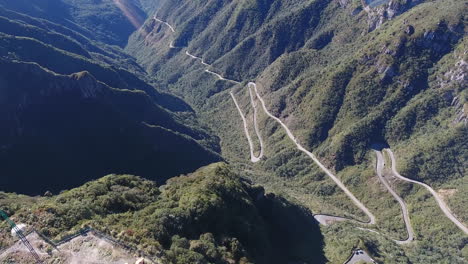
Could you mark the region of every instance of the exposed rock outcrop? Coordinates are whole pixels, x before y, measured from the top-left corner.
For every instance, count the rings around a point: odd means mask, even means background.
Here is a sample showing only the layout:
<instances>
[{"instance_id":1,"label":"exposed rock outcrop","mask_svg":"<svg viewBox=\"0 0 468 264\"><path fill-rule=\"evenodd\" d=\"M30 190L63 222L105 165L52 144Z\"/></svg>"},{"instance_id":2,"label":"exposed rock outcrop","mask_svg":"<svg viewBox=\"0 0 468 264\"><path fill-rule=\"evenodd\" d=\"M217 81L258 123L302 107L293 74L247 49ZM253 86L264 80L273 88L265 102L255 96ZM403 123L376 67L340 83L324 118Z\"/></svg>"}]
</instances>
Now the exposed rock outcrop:
<instances>
[{"instance_id":1,"label":"exposed rock outcrop","mask_svg":"<svg viewBox=\"0 0 468 264\"><path fill-rule=\"evenodd\" d=\"M392 0L387 3L379 6L372 7L372 5L367 5L364 9L368 14L368 28L369 32L379 28L385 22L392 19L418 4L422 2L422 0Z\"/></svg>"},{"instance_id":2,"label":"exposed rock outcrop","mask_svg":"<svg viewBox=\"0 0 468 264\"><path fill-rule=\"evenodd\" d=\"M422 48L431 49L434 53L439 54L444 54L448 52L452 49L450 44L455 42L462 37L461 35L449 28L442 22L441 22L439 26L436 30L431 30L425 31L423 37L419 39L419 44Z\"/></svg>"},{"instance_id":3,"label":"exposed rock outcrop","mask_svg":"<svg viewBox=\"0 0 468 264\"><path fill-rule=\"evenodd\" d=\"M457 124L462 123L466 126L468 125L468 103L461 103L458 97L455 97L452 102L452 106L456 109L456 113L455 117L453 121L453 124Z\"/></svg>"},{"instance_id":4,"label":"exposed rock outcrop","mask_svg":"<svg viewBox=\"0 0 468 264\"><path fill-rule=\"evenodd\" d=\"M464 88L468 82L468 64L464 58L468 52L466 49L458 58L457 62L451 67L442 75L436 77L436 87L443 89L448 89L445 95L447 100L451 101L451 105L455 110L456 113L452 123L455 125L461 123L468 126L468 105L465 93L463 93ZM453 88L457 88L458 87L462 88L457 94Z\"/></svg>"}]
</instances>

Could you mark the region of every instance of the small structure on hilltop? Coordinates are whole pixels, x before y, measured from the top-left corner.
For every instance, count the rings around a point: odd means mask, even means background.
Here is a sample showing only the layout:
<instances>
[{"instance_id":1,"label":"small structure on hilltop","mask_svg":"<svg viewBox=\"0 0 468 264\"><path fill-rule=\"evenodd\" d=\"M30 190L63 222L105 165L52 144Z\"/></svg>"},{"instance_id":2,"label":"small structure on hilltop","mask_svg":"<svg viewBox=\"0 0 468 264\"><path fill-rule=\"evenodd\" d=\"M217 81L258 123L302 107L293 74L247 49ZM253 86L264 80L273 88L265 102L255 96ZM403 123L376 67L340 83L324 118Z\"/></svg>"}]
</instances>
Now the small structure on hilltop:
<instances>
[{"instance_id":1,"label":"small structure on hilltop","mask_svg":"<svg viewBox=\"0 0 468 264\"><path fill-rule=\"evenodd\" d=\"M23 244L24 244L31 254L35 259L37 264L41 264L43 263L38 255L23 233L24 228L25 229L26 225L22 224L16 225L8 216L4 211L0 210L0 221L2 217L10 226L12 231L11 230L12 235L19 238Z\"/></svg>"},{"instance_id":2,"label":"small structure on hilltop","mask_svg":"<svg viewBox=\"0 0 468 264\"><path fill-rule=\"evenodd\" d=\"M11 235L14 237L19 237L19 232L25 233L24 232L26 228L26 225L24 224L18 224L17 223L16 228L12 228L11 231Z\"/></svg>"}]
</instances>

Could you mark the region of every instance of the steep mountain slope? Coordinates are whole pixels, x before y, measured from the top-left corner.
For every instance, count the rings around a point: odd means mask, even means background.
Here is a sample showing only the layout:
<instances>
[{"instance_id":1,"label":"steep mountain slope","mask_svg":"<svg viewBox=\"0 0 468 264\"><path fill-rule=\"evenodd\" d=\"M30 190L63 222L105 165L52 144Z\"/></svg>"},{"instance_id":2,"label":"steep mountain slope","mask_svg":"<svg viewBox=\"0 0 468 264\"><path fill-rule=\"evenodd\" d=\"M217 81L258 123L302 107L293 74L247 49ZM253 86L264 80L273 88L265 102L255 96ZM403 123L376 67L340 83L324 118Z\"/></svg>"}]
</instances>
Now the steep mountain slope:
<instances>
[{"instance_id":1,"label":"steep mountain slope","mask_svg":"<svg viewBox=\"0 0 468 264\"><path fill-rule=\"evenodd\" d=\"M0 6L0 15L2 18L2 32L9 35L33 38L43 43L48 44L61 50L73 53L106 65L117 65L128 70L139 74L141 78L144 74L144 70L137 64L133 58L117 47L100 42L87 37L65 26L51 22L49 20L33 17L4 8ZM23 51L32 53L32 51Z\"/></svg>"},{"instance_id":2,"label":"steep mountain slope","mask_svg":"<svg viewBox=\"0 0 468 264\"><path fill-rule=\"evenodd\" d=\"M263 188L250 185L240 180L240 176L225 164L218 163L208 166L188 175L172 179L159 190L154 183L134 176L124 175L110 175L50 198L37 198L33 200L27 197L0 193L0 206L5 206L14 220L26 223L48 236L55 237L78 229L84 225L92 226L113 235L121 241L136 247L147 254L158 255L163 263L281 263L294 262L323 263L322 240L318 227L307 211L272 194L265 195ZM9 239L1 228L1 243L7 244ZM33 213L26 213L24 207L26 203ZM15 207L21 204L21 209ZM16 198L16 202L10 201Z\"/></svg>"},{"instance_id":3,"label":"steep mountain slope","mask_svg":"<svg viewBox=\"0 0 468 264\"><path fill-rule=\"evenodd\" d=\"M467 56L466 1L452 0L199 0L98 0L78 0L16 1L0 0L0 104L2 129L0 137L0 173L7 176L0 184L16 191L38 194L58 183L53 191L70 188L109 173L140 174L161 184L169 178L221 159L217 152L233 166L214 164L189 176L168 180L168 184L156 189L154 184L131 176L110 176L52 198L35 198L4 194L8 212L53 236L86 224L96 225L152 255L162 256L168 263L344 263L353 249L360 248L380 263L464 263L467 256L466 229L468 180L466 173L468 155L467 136ZM337 223L322 225L323 242L311 217L290 202L307 207L319 219L339 219ZM284 199L271 195L264 197L263 190L240 182L238 176L265 187L269 192L280 193ZM407 223L411 224L415 239L402 245L407 238ZM436 190L406 181L404 177L415 179L431 186ZM379 152L383 148L392 148L396 160L385 151ZM441 211L440 198L449 206ZM402 216L403 201L409 218ZM27 182L30 189L18 183Z\"/></svg>"},{"instance_id":4,"label":"steep mountain slope","mask_svg":"<svg viewBox=\"0 0 468 264\"><path fill-rule=\"evenodd\" d=\"M210 152L201 146L189 136L203 136L174 120L170 113L154 103L149 96L142 91L114 89L98 81L89 72L82 72L66 76L53 73L33 63L11 62L1 59L0 89L2 96L1 106L2 112L1 152L0 157L2 174L9 176L2 178L2 189L27 193L42 193L48 190L56 192L111 172L132 173L150 177L155 171L159 172L158 181L163 181L171 176L190 171L219 159L215 154ZM27 181L27 186L18 184Z\"/></svg>"},{"instance_id":5,"label":"steep mountain slope","mask_svg":"<svg viewBox=\"0 0 468 264\"><path fill-rule=\"evenodd\" d=\"M138 27L139 19L131 9L149 12L160 5L156 1L89 1L79 0L47 1L20 1L0 1L0 125L0 173L5 176L0 181L0 190L37 195L49 190L54 193L86 183L82 187L53 196L48 192L42 198L0 192L0 208L6 210L15 221L25 223L55 240L86 225L92 225L127 244L168 263L280 263L291 262L324 263L323 243L319 228L309 211L273 194L266 195L263 188L249 185L240 179L246 177L224 164L213 164L187 176L169 179L176 175L187 173L207 164L221 160L219 141L204 125L190 105L178 98L154 87L155 82L133 58L114 45L124 45L130 31L129 25ZM2 225L0 232L0 248L9 245L12 240L9 230ZM135 174L146 178L112 175L91 181L109 173ZM7 261L22 262L15 256L9 256Z\"/></svg>"},{"instance_id":6,"label":"steep mountain slope","mask_svg":"<svg viewBox=\"0 0 468 264\"><path fill-rule=\"evenodd\" d=\"M403 225L397 203L383 191L373 168L375 159L371 148L376 142L391 147L396 154L399 171L407 177L424 181L442 193L459 219L466 219L467 176L466 83L466 1L374 1L369 7L361 1L182 1L163 1L155 13L157 19L148 19L141 31L133 34L126 49L172 92L181 96L192 105L220 136L223 156L241 168L249 168L252 179L276 191L285 193L309 206L315 212L349 214L360 219L361 215L348 204L333 183L327 182L320 171L292 147L289 138L280 126L263 114L257 118L266 142L264 159L254 165L250 164L249 146L247 140L240 146L238 137L245 138L242 122L229 93L234 93L247 117L253 136L254 118L246 82L255 80L268 109L291 129L300 144L317 155L371 211L377 213L377 228L388 238L400 232ZM459 264L466 249L464 234L445 217L433 199L423 188L401 182L391 182L393 186L413 208L411 216L416 228L417 239L424 242L406 251L398 263L440 262L450 257L450 262ZM326 230L327 256L333 262L341 262L342 246L353 247L353 235L346 234L340 241L336 241L336 228ZM386 253L397 250L374 240L372 244L380 261L391 262L391 257ZM206 69L242 83L237 86L209 73ZM379 237L368 233L359 233L356 237ZM160 21L167 21L175 32ZM432 253L424 255L430 244ZM357 233L349 228L348 233Z\"/></svg>"},{"instance_id":7,"label":"steep mountain slope","mask_svg":"<svg viewBox=\"0 0 468 264\"><path fill-rule=\"evenodd\" d=\"M55 192L75 186L109 173L130 173L150 177L158 170L160 183L173 176L192 171L202 166L222 159L214 152L219 150L217 139L201 126L190 106L178 98L159 91L149 83L147 74L131 57L118 48L94 41L67 27L42 19L27 16L4 8L0 8L0 108L2 112L2 121L0 161L2 174L9 175L0 180L1 190L33 194L41 194L48 190ZM28 181L27 185L20 184Z\"/></svg>"},{"instance_id":8,"label":"steep mountain slope","mask_svg":"<svg viewBox=\"0 0 468 264\"><path fill-rule=\"evenodd\" d=\"M127 0L120 0L116 1L112 0L97 1L79 0L35 0L31 1L27 0L18 0L14 1L6 0L0 0L0 6L24 14L34 17L42 18L69 28L87 37L113 45L125 46L127 42L128 36L137 29L146 18L146 14L141 8L139 1Z\"/></svg>"},{"instance_id":9,"label":"steep mountain slope","mask_svg":"<svg viewBox=\"0 0 468 264\"><path fill-rule=\"evenodd\" d=\"M201 57L224 75L237 80L247 80L258 75L265 69L259 80L273 102L271 106L277 114L297 121L290 124L301 134L304 141L312 148L322 145L319 149L328 149L324 154L338 170L361 161L373 141L394 141L382 127L397 114L387 107L398 109L406 105L408 101L428 87L429 70L445 55L452 52L464 35L463 13L465 3L457 1L432 1L416 6L403 16L398 16L378 30L368 33L372 28L366 22L372 23L371 11L365 12L354 2L343 1L343 6L336 2L320 1L242 1L235 2L209 1L196 2L180 1L177 6L167 2L158 9L157 15L177 25L173 44L178 47L188 46L188 50ZM128 49L139 58L148 54L137 42L147 35L136 33ZM168 54L155 58L152 63L179 63L178 56L173 55L174 51L170 50ZM395 16L419 2L396 4L392 2L389 7ZM160 24L151 22L148 26L153 26L155 35L166 34ZM437 17L422 17L417 14L434 12L438 10ZM163 77L169 74L166 67L160 71ZM169 82L174 82L178 76L174 73ZM138 45L138 50L133 50L131 45ZM152 44L148 43L146 48L153 49ZM262 15L249 15L252 11ZM243 63L232 63L241 59ZM331 141L338 143L330 146Z\"/></svg>"},{"instance_id":10,"label":"steep mountain slope","mask_svg":"<svg viewBox=\"0 0 468 264\"><path fill-rule=\"evenodd\" d=\"M398 130L387 126L400 109L416 96L426 92L428 88L429 72L444 55L455 56L452 52L464 34L463 18L461 14L454 14L452 10L463 9L460 3L439 1L435 3L421 4L406 14L385 25L380 29L370 34L366 43L347 59L329 63L331 65L321 69L314 75L310 71L296 76L284 87L269 84L276 71L267 70L263 75L268 80L264 86L272 92L280 88L276 94L283 96L282 105L272 107L282 116L290 115L293 121L290 125L299 130L308 146L317 148L339 170L348 165L352 165L360 162L366 151L373 142L387 142L394 146L400 142L389 135L389 130ZM432 18L422 21L419 13L438 12L439 19ZM277 63L288 65L297 59L296 54L290 54ZM446 98L444 104L438 107L447 107L453 98ZM325 65L313 63L309 67L315 69ZM436 107L427 114L436 113L440 110ZM401 136L408 131L398 131ZM405 32L408 28L416 32ZM464 129L459 126L452 129ZM284 98L287 94L290 98Z\"/></svg>"}]
</instances>

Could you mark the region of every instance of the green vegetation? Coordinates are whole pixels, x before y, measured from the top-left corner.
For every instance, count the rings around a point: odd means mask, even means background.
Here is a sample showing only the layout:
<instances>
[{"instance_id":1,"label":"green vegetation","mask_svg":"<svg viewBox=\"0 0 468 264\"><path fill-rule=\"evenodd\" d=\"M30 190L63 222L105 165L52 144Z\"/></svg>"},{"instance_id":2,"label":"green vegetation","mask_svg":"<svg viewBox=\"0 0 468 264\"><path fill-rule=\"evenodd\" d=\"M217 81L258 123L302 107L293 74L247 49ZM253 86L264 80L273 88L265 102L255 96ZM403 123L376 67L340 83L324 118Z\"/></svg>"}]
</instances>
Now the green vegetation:
<instances>
[{"instance_id":1,"label":"green vegetation","mask_svg":"<svg viewBox=\"0 0 468 264\"><path fill-rule=\"evenodd\" d=\"M145 92L115 89L99 82L88 72L70 75L59 75L42 68L38 64L11 62L0 59L0 77L4 86L0 87L0 93L6 95L5 101L0 108L7 115L1 117L6 129L1 132L1 145L5 146L0 153L0 159L3 165L1 169L3 175L10 175L1 181L4 188L24 193L40 194L48 190L55 192L78 185L111 172L129 172L152 178L155 171L159 171L158 180L162 182L170 177L187 172L220 159L217 155L196 142L193 137L202 139L208 135L188 127L175 120L171 113L154 103ZM18 133L18 121L21 125L21 133ZM180 166L180 161L184 161L184 166ZM21 182L28 183L21 186ZM29 166L24 166L25 161Z\"/></svg>"},{"instance_id":2,"label":"green vegetation","mask_svg":"<svg viewBox=\"0 0 468 264\"><path fill-rule=\"evenodd\" d=\"M272 109L282 116L298 115L291 125L305 141L310 148L315 148L339 170L347 166L362 162L366 152L373 142L382 141L391 142L392 138L386 135L385 126L411 99L427 88L430 69L445 55L450 53L462 36L462 14L454 14L453 10L462 10L461 3L456 1L421 4L392 21L383 25L381 29L365 34L366 18L364 10L354 17L347 13L354 5L347 6L346 10L337 9L335 4L326 4L321 1L278 1L270 5L249 5L243 2L226 4L220 9L219 5L203 5L197 2L192 2L181 5L163 4L158 12L161 18L169 18L177 30L174 37L177 46L178 34L193 34L192 37L183 36L191 52L213 63L214 68L230 78L245 80L260 74L258 81L265 88ZM148 66L163 81L171 85L177 82L173 90L197 106L211 96L204 96L212 86L200 87L193 97L185 92L187 85L180 73L188 71L179 64L186 64L187 58L173 50L168 50L170 57L163 53L157 57L155 64L166 63L164 68ZM319 50L307 48L306 43L331 32L334 27L332 41ZM136 33L130 41L128 50L138 58L148 57L149 49L154 49L152 44L146 49L132 49L142 39ZM268 20L255 27L259 22L244 13L252 12L266 13ZM406 24L416 28L412 36L405 33ZM441 10L429 18L420 17L421 13L431 13L435 10ZM161 37L172 33L164 29L154 33ZM200 14L208 14L215 12L207 22ZM229 29L236 24L228 21L242 21L238 28ZM163 48L169 44L169 40L159 43ZM291 35L307 38L303 41L289 36ZM235 36L232 47L227 43ZM179 71L174 73L175 65L179 65ZM443 46L439 43L447 39ZM281 30L286 24L288 29Z\"/></svg>"},{"instance_id":3,"label":"green vegetation","mask_svg":"<svg viewBox=\"0 0 468 264\"><path fill-rule=\"evenodd\" d=\"M86 0L58 0L40 1L18 0L14 1L6 0L0 0L0 5L8 9L34 17L42 18L67 27L87 37L113 45L125 46L129 35L135 31L135 26L119 8L113 0L90 1ZM146 17L146 13L142 11L139 1L131 1L126 0L119 1L138 24L143 22Z\"/></svg>"},{"instance_id":4,"label":"green vegetation","mask_svg":"<svg viewBox=\"0 0 468 264\"><path fill-rule=\"evenodd\" d=\"M416 221L427 221L418 228L418 242L408 247L395 246L390 239L404 239L405 232L398 204L379 182L374 171L375 156L369 149L375 142L389 145L397 155L398 168L404 176L425 181L437 189L457 189L452 196L447 198L452 210L462 219L466 219L464 202L466 195L466 130L463 119L466 97L462 74L466 70L459 62L466 59L466 25L463 11L466 7L459 1L396 1L366 12L361 1L288 1L218 1L216 5L197 1L163 1L156 15L176 27L175 35L159 23L146 22L151 38L135 33L130 39L126 50L148 69L163 86L189 103L221 138L221 154L236 167L247 171L250 179L270 190L309 207L313 212L335 214L363 220L363 216L342 192L305 157L296 152L280 127L264 116L260 118L260 125L266 146L266 155L263 161L255 165L249 164L249 151L240 119L227 91L233 89L245 113L252 113L246 86L246 81L255 80L271 112L285 121L303 145L317 154L322 162L335 171L345 184L378 218L376 229L385 234L385 238L371 233L363 233L343 224L324 229L325 241L335 241L325 247L326 256L332 263L345 261L351 247L363 240L377 260L387 263L417 263L460 262L464 238L437 207L428 207L434 202L429 194L415 186L391 181L397 190L420 217ZM168 49L171 40L212 64L213 71L245 83L234 86L203 72L204 66L184 54L185 49ZM421 257L430 243L433 252ZM374 26L383 21L379 29ZM452 103L457 97L460 103Z\"/></svg>"},{"instance_id":5,"label":"green vegetation","mask_svg":"<svg viewBox=\"0 0 468 264\"><path fill-rule=\"evenodd\" d=\"M3 114L0 118L2 125L0 144L1 173L8 176L1 179L2 190L33 194L42 194L46 191L58 192L64 189L75 187L109 173L129 173L152 178L155 171L159 172L157 180L163 182L170 177L190 172L204 165L221 160L215 152L219 150L217 140L196 118L193 110L179 98L159 91L148 82L149 78L144 71L132 58L117 47L113 47L94 41L63 25L58 25L46 20L32 17L0 7L0 108ZM19 182L28 182L26 186L19 186Z\"/></svg>"},{"instance_id":6,"label":"green vegetation","mask_svg":"<svg viewBox=\"0 0 468 264\"><path fill-rule=\"evenodd\" d=\"M203 168L192 174L171 179L167 184L158 189L155 183L134 176L122 175L110 175L50 198L41 198L31 201L21 197L14 202L7 200L13 194L1 194L0 205L11 214L13 220L27 223L49 236L57 238L83 226L88 225L108 233L124 242L135 246L149 254L161 256L165 263L229 263L233 260L237 263L283 263L291 260L313 263L324 263L322 252L322 239L317 225L305 210L271 194L265 196L262 188L244 184L227 164L218 163ZM3 225L1 234L8 235L8 229ZM30 211L17 203L28 203Z\"/></svg>"},{"instance_id":7,"label":"green vegetation","mask_svg":"<svg viewBox=\"0 0 468 264\"><path fill-rule=\"evenodd\" d=\"M58 237L86 225L92 225L151 254L162 254L167 262L178 263L285 263L344 262L353 247L365 249L376 260L386 263L462 263L468 256L465 236L442 213L432 197L424 188L390 178L390 183L407 203L417 242L398 246L392 239L405 239L405 231L399 206L375 175L375 156L370 147L377 142L393 148L401 175L426 182L439 191L457 217L467 223L467 153L466 26L466 2L454 0L392 1L372 9L364 8L362 1L293 0L193 1L139 0L122 2L138 13L155 14L175 27L175 34L165 25L149 18L137 32L111 1L55 0L52 8L38 2L0 0L0 70L0 83L9 86L0 90L1 121L9 128L0 132L0 159L4 175L27 181L44 174L69 184L54 191L78 186L84 182L112 172L138 174L162 183L168 178L220 159L213 151L220 153L230 166L215 164L188 176L173 179L159 189L154 184L132 176L110 176L51 198L31 198L2 193L0 200L17 219L33 224L49 235ZM241 120L229 95L234 92L249 120L249 129L257 150L260 145L253 131L252 114L246 83L255 80L268 108L289 126L302 145L316 154L370 210L377 218L377 224L370 228L382 234L356 229L357 224L347 222L321 227L323 242L310 216L294 204L300 204L315 213L330 214L366 221L365 216L336 185L305 155L297 150L282 128L260 110L258 120L265 146L265 157L260 163L251 164ZM234 86L205 72L206 67L185 55L186 49L212 65L211 70L244 83ZM246 178L273 193L261 199L262 189L239 182L238 177ZM25 213L26 205L36 210L32 216ZM38 145L38 150L31 151L31 145ZM171 42L180 48L168 48ZM372 7L384 1L373 1ZM16 178L16 173L29 176Z\"/></svg>"}]
</instances>

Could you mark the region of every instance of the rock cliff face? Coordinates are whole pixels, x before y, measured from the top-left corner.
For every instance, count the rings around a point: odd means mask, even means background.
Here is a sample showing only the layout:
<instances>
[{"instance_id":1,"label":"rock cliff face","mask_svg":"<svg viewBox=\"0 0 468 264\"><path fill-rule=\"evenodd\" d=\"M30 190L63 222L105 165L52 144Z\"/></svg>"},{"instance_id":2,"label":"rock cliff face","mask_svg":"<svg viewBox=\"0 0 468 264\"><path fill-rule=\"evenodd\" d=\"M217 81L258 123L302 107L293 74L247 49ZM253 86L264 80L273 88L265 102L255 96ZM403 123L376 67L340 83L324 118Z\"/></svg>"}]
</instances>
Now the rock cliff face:
<instances>
[{"instance_id":1,"label":"rock cliff face","mask_svg":"<svg viewBox=\"0 0 468 264\"><path fill-rule=\"evenodd\" d=\"M457 58L458 60L455 64L448 68L446 72L442 75L437 77L437 84L440 89L449 90L446 94L447 100L451 100L451 106L456 110L456 114L453 120L453 125L462 124L466 126L468 125L468 96L466 92L466 87L462 88L468 83L468 64L465 59L467 52L466 50L463 50ZM457 89L453 90L453 88L458 88L456 87L461 87L461 89Z\"/></svg>"},{"instance_id":2,"label":"rock cliff face","mask_svg":"<svg viewBox=\"0 0 468 264\"><path fill-rule=\"evenodd\" d=\"M381 27L382 24L389 20L393 19L397 16L401 14L420 3L424 1L420 0L391 0L389 1L374 1L373 4L367 5L364 9L368 15L368 30L372 31ZM378 3L379 5L375 5Z\"/></svg>"}]
</instances>

